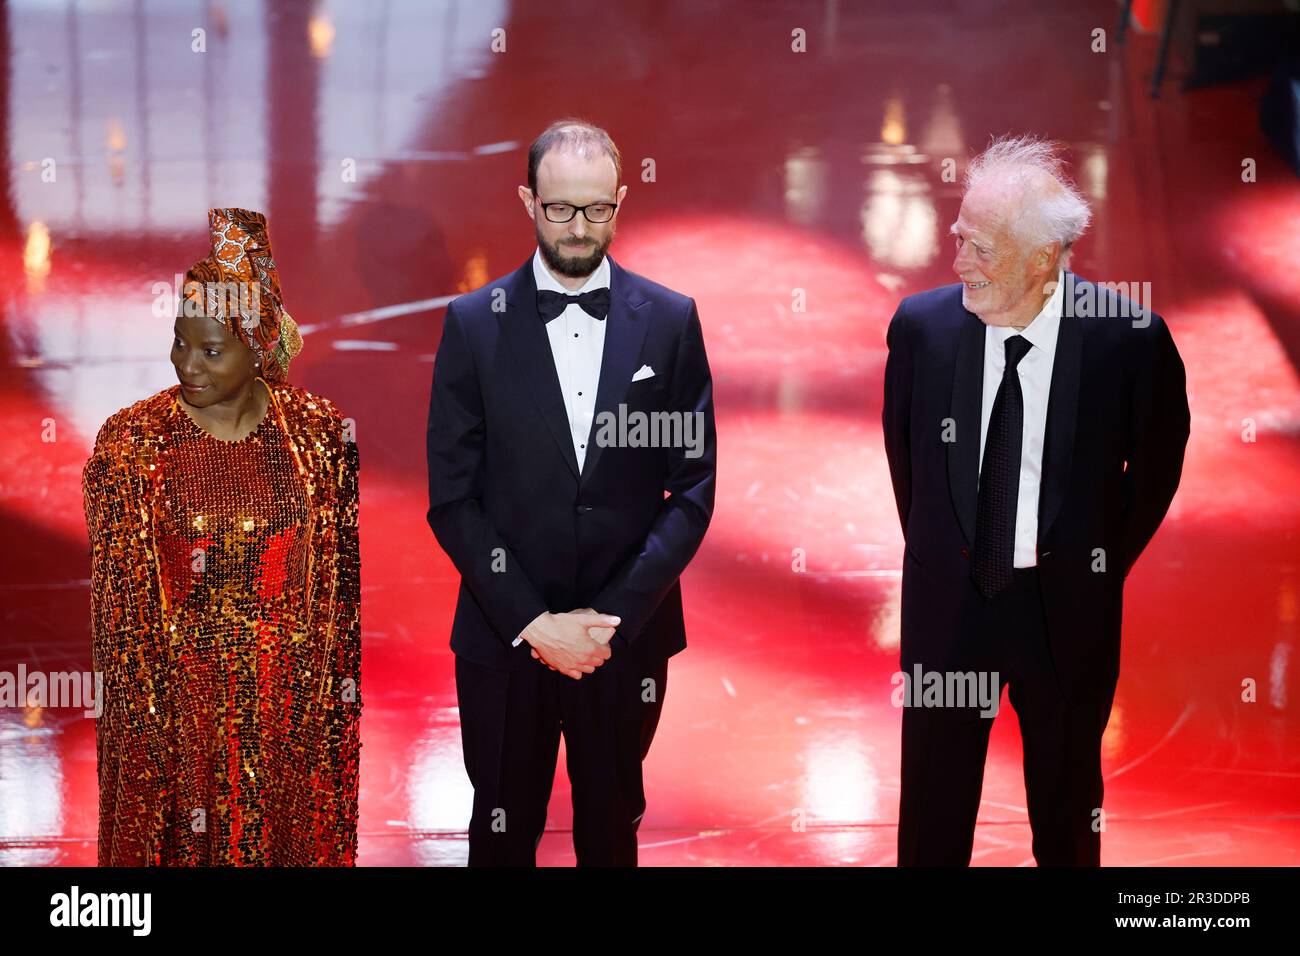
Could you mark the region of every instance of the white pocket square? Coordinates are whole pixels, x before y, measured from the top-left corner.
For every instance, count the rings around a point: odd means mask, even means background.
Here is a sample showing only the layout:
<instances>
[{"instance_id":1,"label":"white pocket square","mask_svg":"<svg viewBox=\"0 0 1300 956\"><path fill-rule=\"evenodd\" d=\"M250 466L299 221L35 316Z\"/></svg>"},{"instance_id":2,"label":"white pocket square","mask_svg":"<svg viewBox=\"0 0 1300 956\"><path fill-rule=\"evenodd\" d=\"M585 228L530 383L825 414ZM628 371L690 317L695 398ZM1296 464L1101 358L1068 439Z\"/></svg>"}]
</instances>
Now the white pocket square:
<instances>
[{"instance_id":1,"label":"white pocket square","mask_svg":"<svg viewBox=\"0 0 1300 956\"><path fill-rule=\"evenodd\" d=\"M631 380L633 383L653 377L656 373L650 365L643 365L633 376Z\"/></svg>"}]
</instances>

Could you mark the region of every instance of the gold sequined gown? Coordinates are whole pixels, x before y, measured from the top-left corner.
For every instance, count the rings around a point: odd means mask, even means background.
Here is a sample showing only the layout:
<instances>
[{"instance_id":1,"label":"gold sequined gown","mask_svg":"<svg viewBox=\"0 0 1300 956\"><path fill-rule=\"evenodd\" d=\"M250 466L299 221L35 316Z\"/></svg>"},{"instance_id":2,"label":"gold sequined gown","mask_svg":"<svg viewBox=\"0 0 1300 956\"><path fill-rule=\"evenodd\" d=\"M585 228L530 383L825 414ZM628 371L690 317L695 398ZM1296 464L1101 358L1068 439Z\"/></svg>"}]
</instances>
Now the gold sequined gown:
<instances>
[{"instance_id":1,"label":"gold sequined gown","mask_svg":"<svg viewBox=\"0 0 1300 956\"><path fill-rule=\"evenodd\" d=\"M177 385L109 418L83 475L91 554L91 595L95 668L104 674L104 712L96 724L100 794L99 860L101 865L351 865L355 863L360 713L360 657L357 451L347 423L329 402L291 385L275 383L266 415L254 431L239 441L225 442L207 433L182 409Z\"/></svg>"}]
</instances>

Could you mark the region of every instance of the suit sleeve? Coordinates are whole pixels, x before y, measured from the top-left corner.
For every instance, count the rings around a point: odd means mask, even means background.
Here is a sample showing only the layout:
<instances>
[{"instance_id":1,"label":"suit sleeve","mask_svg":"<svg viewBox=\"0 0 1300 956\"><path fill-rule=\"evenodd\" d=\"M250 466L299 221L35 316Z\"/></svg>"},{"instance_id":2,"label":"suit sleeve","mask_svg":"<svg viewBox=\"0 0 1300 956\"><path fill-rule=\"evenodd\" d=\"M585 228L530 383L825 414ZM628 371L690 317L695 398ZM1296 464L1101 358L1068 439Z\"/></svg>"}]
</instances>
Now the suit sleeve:
<instances>
[{"instance_id":1,"label":"suit sleeve","mask_svg":"<svg viewBox=\"0 0 1300 956\"><path fill-rule=\"evenodd\" d=\"M1167 512L1179 484L1190 427L1190 415L1186 392L1185 369L1167 326L1161 319L1154 323L1154 348L1136 375L1132 402L1132 440L1125 473L1126 503L1123 528L1124 574L1128 573L1155 533Z\"/></svg>"},{"instance_id":2,"label":"suit sleeve","mask_svg":"<svg viewBox=\"0 0 1300 956\"><path fill-rule=\"evenodd\" d=\"M703 341L702 329L695 303L692 299L672 371L671 409L698 416L703 428L703 439L697 457L688 457L688 448L670 448L665 487L668 494L640 550L625 563L603 589L594 604L596 611L621 617L618 633L625 644L633 644L668 592L697 552L711 519L715 498L716 438L711 374Z\"/></svg>"},{"instance_id":3,"label":"suit sleeve","mask_svg":"<svg viewBox=\"0 0 1300 956\"><path fill-rule=\"evenodd\" d=\"M906 537L911 494L910 424L913 364L907 326L907 300L903 299L900 303L889 325L886 338L888 353L885 369L882 426L886 453L901 527Z\"/></svg>"},{"instance_id":4,"label":"suit sleeve","mask_svg":"<svg viewBox=\"0 0 1300 956\"><path fill-rule=\"evenodd\" d=\"M529 623L548 608L481 506L485 460L485 423L482 397L473 355L454 302L448 306L442 338L435 358L427 433L427 453L429 496L428 524L507 649Z\"/></svg>"}]
</instances>

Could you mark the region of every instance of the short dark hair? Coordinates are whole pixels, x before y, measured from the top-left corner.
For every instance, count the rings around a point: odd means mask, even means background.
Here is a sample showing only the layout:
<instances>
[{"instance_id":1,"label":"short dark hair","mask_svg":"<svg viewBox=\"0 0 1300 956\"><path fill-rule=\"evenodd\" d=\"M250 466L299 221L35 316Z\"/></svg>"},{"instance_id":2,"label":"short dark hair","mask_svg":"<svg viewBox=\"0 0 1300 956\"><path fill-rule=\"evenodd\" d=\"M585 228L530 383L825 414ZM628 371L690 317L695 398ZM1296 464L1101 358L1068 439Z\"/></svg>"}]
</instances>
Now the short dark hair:
<instances>
[{"instance_id":1,"label":"short dark hair","mask_svg":"<svg viewBox=\"0 0 1300 956\"><path fill-rule=\"evenodd\" d=\"M621 154L609 134L602 128L578 118L564 118L551 123L531 144L528 156L528 187L536 195L537 169L546 153L554 149L594 146L602 150L613 162L616 174L616 185L621 185Z\"/></svg>"}]
</instances>

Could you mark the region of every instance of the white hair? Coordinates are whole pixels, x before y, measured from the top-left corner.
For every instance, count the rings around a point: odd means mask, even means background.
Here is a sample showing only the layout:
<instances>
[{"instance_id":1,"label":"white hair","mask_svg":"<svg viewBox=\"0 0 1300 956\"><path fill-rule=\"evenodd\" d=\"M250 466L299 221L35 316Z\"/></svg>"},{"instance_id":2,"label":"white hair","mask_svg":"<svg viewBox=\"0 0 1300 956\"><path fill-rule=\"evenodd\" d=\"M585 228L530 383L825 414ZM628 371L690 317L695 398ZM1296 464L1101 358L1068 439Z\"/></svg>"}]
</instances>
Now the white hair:
<instances>
[{"instance_id":1,"label":"white hair","mask_svg":"<svg viewBox=\"0 0 1300 956\"><path fill-rule=\"evenodd\" d=\"M1056 242L1060 243L1062 269L1068 264L1073 244L1084 234L1091 220L1091 211L1088 203L1066 173L1058 144L1031 136L1007 137L996 137L988 148L974 158L964 174L965 193L982 185L1009 188L1016 206L1015 213L1008 217L1008 226L1020 241L1031 248Z\"/></svg>"}]
</instances>

